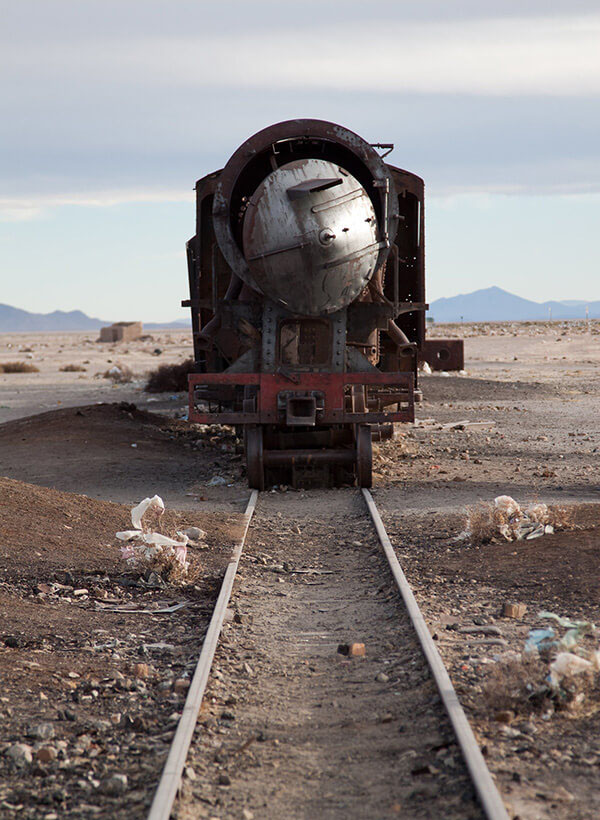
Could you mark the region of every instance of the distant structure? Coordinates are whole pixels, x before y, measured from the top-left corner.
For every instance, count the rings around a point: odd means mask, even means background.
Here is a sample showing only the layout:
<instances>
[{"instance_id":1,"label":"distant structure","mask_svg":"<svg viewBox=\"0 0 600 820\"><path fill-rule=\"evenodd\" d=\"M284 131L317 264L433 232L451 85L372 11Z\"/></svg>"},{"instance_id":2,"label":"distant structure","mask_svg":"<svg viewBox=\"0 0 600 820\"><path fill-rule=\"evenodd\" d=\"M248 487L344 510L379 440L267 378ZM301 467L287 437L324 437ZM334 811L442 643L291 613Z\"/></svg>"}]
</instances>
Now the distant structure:
<instances>
[{"instance_id":1,"label":"distant structure","mask_svg":"<svg viewBox=\"0 0 600 820\"><path fill-rule=\"evenodd\" d=\"M110 342L131 341L140 338L143 332L142 322L118 322L100 329L100 336L98 341L103 342Z\"/></svg>"}]
</instances>

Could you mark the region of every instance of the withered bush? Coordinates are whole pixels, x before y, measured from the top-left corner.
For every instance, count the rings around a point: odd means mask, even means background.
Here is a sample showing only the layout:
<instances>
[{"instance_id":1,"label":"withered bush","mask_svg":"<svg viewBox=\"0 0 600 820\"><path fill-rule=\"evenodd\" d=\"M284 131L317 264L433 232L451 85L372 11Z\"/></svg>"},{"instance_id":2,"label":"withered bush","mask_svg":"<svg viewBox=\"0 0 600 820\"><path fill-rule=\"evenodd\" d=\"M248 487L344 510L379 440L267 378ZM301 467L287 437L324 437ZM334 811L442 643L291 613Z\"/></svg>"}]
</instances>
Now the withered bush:
<instances>
[{"instance_id":1,"label":"withered bush","mask_svg":"<svg viewBox=\"0 0 600 820\"><path fill-rule=\"evenodd\" d=\"M193 372L194 360L190 358L179 364L164 364L148 374L148 379L145 389L148 392L153 393L172 392L170 393L182 392L186 392L188 388L188 375Z\"/></svg>"},{"instance_id":2,"label":"withered bush","mask_svg":"<svg viewBox=\"0 0 600 820\"><path fill-rule=\"evenodd\" d=\"M15 373L32 373L39 372L39 368L33 364L25 362L19 361L17 362L10 362L0 363L0 373L4 373L8 374Z\"/></svg>"},{"instance_id":3,"label":"withered bush","mask_svg":"<svg viewBox=\"0 0 600 820\"><path fill-rule=\"evenodd\" d=\"M549 688L544 682L549 669L537 653L526 653L522 656L494 665L482 689L483 706L492 717L495 712L509 710L518 715L526 715L536 712L542 711L551 694Z\"/></svg>"},{"instance_id":4,"label":"withered bush","mask_svg":"<svg viewBox=\"0 0 600 820\"><path fill-rule=\"evenodd\" d=\"M524 524L534 524L551 525L556 531L575 528L573 512L565 507L535 503L521 509L518 513L509 515L506 510L493 504L481 502L474 506L467 508L467 529L469 533L471 544L486 544L500 540L519 540L519 531Z\"/></svg>"},{"instance_id":5,"label":"withered bush","mask_svg":"<svg viewBox=\"0 0 600 820\"><path fill-rule=\"evenodd\" d=\"M63 366L59 368L60 372L87 372L87 369L81 365L75 364L69 364Z\"/></svg>"},{"instance_id":6,"label":"withered bush","mask_svg":"<svg viewBox=\"0 0 600 820\"><path fill-rule=\"evenodd\" d=\"M111 380L115 383L123 384L130 383L133 379L133 372L129 367L120 363L117 363L103 373L103 377Z\"/></svg>"}]
</instances>

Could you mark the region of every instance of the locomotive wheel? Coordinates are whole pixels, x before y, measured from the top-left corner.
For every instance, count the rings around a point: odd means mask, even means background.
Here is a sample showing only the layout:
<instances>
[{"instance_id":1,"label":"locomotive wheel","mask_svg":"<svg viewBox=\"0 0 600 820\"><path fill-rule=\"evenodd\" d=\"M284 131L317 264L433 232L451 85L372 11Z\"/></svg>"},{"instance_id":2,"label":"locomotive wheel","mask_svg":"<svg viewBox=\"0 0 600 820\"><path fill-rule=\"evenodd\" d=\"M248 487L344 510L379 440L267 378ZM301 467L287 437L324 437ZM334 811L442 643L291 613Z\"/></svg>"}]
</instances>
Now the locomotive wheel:
<instances>
[{"instance_id":1,"label":"locomotive wheel","mask_svg":"<svg viewBox=\"0 0 600 820\"><path fill-rule=\"evenodd\" d=\"M370 425L361 424L356 426L356 480L359 487L371 488L372 484L372 438Z\"/></svg>"},{"instance_id":2,"label":"locomotive wheel","mask_svg":"<svg viewBox=\"0 0 600 820\"><path fill-rule=\"evenodd\" d=\"M264 490L265 483L263 453L263 430L261 426L247 426L245 429L245 444L246 462L249 487L253 489Z\"/></svg>"}]
</instances>

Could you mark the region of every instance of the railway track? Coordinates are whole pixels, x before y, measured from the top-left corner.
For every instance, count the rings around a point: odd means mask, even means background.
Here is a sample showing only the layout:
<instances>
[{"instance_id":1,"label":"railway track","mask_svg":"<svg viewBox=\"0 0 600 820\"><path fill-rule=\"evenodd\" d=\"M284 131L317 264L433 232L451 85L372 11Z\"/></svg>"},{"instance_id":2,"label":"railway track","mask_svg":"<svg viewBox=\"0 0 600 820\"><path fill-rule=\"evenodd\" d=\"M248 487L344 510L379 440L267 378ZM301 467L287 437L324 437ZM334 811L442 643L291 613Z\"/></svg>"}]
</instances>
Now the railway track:
<instances>
[{"instance_id":1,"label":"railway track","mask_svg":"<svg viewBox=\"0 0 600 820\"><path fill-rule=\"evenodd\" d=\"M147 820L168 820L175 804L178 817L437 817L507 820L508 815L388 537L370 492L362 489L362 498L354 491L302 496L263 496L255 516L258 494L253 491L244 518L243 532L232 555L171 749ZM241 591L233 597L241 623L221 634L236 575L241 574ZM353 643L365 643L365 656L345 655L337 651ZM194 731L207 686L208 693L195 739ZM214 656L219 667L208 682Z\"/></svg>"}]
</instances>

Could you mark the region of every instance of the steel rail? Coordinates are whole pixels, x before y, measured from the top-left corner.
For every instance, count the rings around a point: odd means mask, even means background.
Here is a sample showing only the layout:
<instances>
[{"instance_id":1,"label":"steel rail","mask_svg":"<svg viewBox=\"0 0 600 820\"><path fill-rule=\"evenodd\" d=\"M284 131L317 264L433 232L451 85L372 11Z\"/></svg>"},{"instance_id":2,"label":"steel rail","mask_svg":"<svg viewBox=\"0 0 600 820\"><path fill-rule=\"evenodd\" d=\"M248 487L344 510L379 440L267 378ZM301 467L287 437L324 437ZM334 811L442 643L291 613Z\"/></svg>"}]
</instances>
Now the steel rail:
<instances>
[{"instance_id":1,"label":"steel rail","mask_svg":"<svg viewBox=\"0 0 600 820\"><path fill-rule=\"evenodd\" d=\"M397 557L369 489L362 488L362 492L381 544L426 658L452 725L472 780L487 820L509 820L503 801L490 773L446 669Z\"/></svg>"},{"instance_id":2,"label":"steel rail","mask_svg":"<svg viewBox=\"0 0 600 820\"><path fill-rule=\"evenodd\" d=\"M243 519L244 528L241 537L236 543L228 566L206 635L175 735L156 790L147 820L168 820L179 788L181 777L196 724L203 697L222 628L225 614L229 601L247 533L257 503L258 491L254 490L251 494Z\"/></svg>"}]
</instances>

